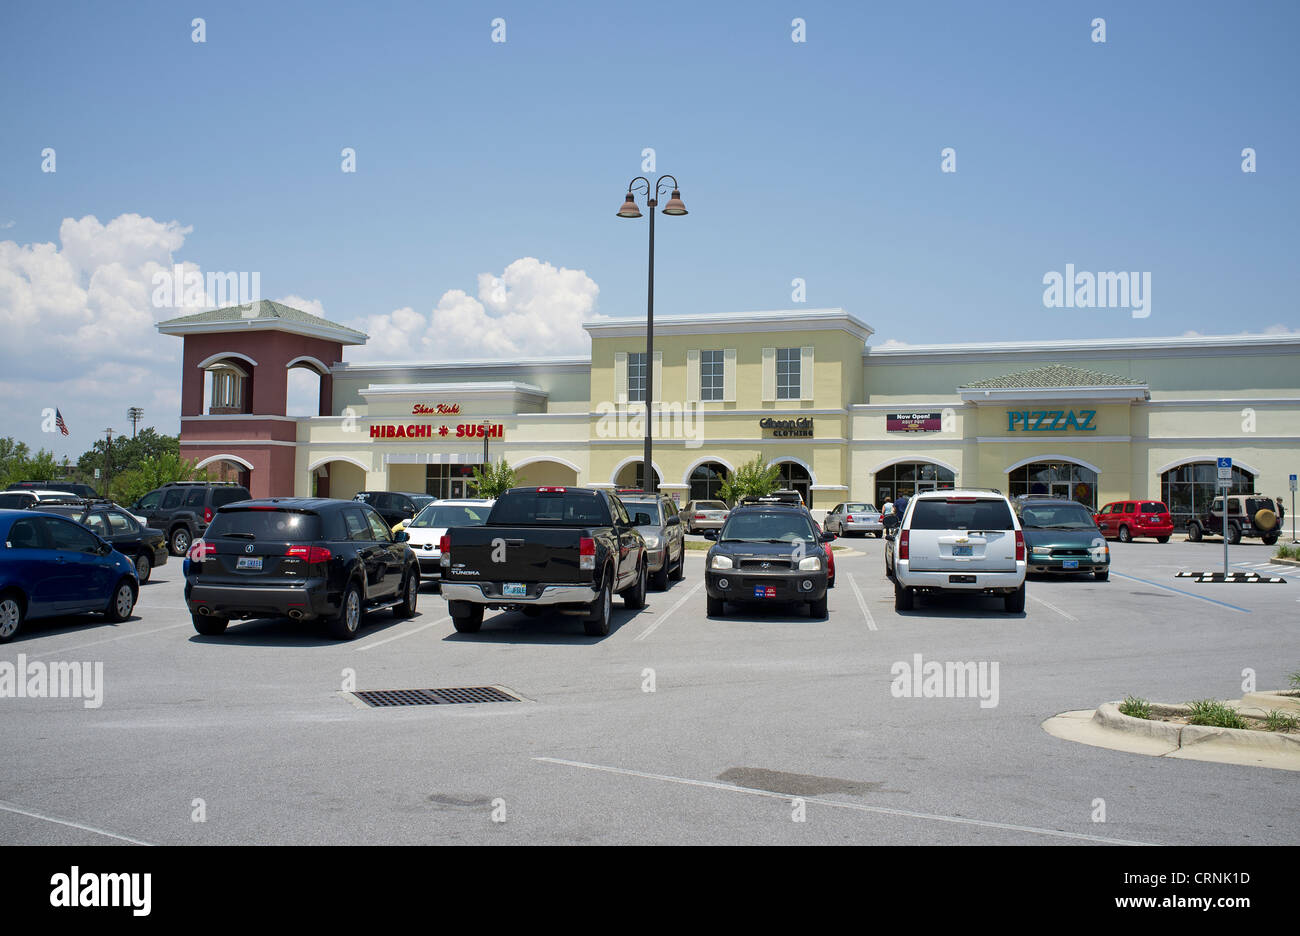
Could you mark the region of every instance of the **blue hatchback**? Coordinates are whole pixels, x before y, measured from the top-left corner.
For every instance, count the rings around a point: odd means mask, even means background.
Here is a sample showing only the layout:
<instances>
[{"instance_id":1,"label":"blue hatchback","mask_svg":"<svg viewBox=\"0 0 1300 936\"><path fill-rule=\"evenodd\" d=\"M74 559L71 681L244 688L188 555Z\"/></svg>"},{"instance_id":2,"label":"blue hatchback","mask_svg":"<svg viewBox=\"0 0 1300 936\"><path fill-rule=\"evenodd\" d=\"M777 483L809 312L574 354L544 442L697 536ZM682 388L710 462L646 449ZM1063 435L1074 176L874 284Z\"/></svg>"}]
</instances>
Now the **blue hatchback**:
<instances>
[{"instance_id":1,"label":"blue hatchback","mask_svg":"<svg viewBox=\"0 0 1300 936\"><path fill-rule=\"evenodd\" d=\"M28 510L0 509L0 644L14 638L25 620L90 612L101 612L112 622L124 621L131 615L138 593L138 582L133 562L84 526L62 516Z\"/></svg>"}]
</instances>

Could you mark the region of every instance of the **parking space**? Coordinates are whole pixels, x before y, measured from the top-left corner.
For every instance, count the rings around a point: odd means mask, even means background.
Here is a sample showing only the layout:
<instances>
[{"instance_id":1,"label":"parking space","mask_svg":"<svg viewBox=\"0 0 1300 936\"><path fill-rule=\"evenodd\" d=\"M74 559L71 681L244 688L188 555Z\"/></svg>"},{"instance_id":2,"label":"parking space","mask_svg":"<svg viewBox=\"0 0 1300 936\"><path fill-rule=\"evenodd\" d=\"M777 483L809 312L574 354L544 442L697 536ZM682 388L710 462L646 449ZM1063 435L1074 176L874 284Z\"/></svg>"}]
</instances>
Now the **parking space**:
<instances>
[{"instance_id":1,"label":"parking space","mask_svg":"<svg viewBox=\"0 0 1300 936\"><path fill-rule=\"evenodd\" d=\"M2 659L103 663L102 705L88 709L80 699L5 698L0 738L17 756L0 763L0 840L9 843L124 842L185 843L936 843L1109 842L1282 844L1295 831L1251 802L1297 803L1292 774L1218 764L1168 761L1063 743L1038 727L1047 717L1132 693L1163 701L1239 694L1243 669L1254 669L1260 687L1280 687L1285 673L1300 668L1296 585L1187 585L1175 573L1216 567L1223 549L1216 543L1114 543L1111 581L1082 576L1030 577L1025 613L1008 614L998 598L922 598L911 613L894 612L892 587L883 574L883 541L842 539L827 620L810 619L802 606L730 607L725 618L706 615L702 550L688 553L686 576L633 612L618 606L609 636L586 637L577 618L489 612L479 634L457 634L436 591L426 588L414 619L372 614L357 640L338 643L317 626L283 621L236 622L221 638L195 635L184 607L179 564L164 566L144 588L132 620L112 626L93 616L34 625L3 650ZM522 702L377 709L362 707L343 690L502 686ZM985 663L993 678L962 696L931 697L898 673L925 661ZM1247 543L1233 548L1232 562L1267 564L1273 550ZM1097 797L1109 804L1106 824L1090 819Z\"/></svg>"}]
</instances>

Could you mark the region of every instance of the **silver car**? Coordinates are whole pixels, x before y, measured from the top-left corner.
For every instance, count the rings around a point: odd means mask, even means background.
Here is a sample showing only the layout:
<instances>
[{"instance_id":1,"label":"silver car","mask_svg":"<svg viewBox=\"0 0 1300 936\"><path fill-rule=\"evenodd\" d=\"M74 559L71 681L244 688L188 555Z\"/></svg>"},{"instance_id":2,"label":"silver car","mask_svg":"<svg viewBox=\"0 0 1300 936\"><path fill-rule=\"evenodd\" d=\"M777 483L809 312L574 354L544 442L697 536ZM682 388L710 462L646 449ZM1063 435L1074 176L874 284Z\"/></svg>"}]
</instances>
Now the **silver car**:
<instances>
[{"instance_id":1,"label":"silver car","mask_svg":"<svg viewBox=\"0 0 1300 936\"><path fill-rule=\"evenodd\" d=\"M707 530L720 530L729 515L729 509L723 501L717 500L699 500L688 502L682 513L685 520L687 533L697 533Z\"/></svg>"},{"instance_id":2,"label":"silver car","mask_svg":"<svg viewBox=\"0 0 1300 936\"><path fill-rule=\"evenodd\" d=\"M822 527L828 532L833 532L840 536L859 535L864 536L868 533L873 533L878 538L882 536L884 528L881 514L872 504L863 502L852 502L837 505L826 517Z\"/></svg>"},{"instance_id":3,"label":"silver car","mask_svg":"<svg viewBox=\"0 0 1300 936\"><path fill-rule=\"evenodd\" d=\"M675 503L662 495L623 494L620 499L645 541L651 582L658 591L668 589L670 579L678 580L684 577L685 534L681 516Z\"/></svg>"}]
</instances>

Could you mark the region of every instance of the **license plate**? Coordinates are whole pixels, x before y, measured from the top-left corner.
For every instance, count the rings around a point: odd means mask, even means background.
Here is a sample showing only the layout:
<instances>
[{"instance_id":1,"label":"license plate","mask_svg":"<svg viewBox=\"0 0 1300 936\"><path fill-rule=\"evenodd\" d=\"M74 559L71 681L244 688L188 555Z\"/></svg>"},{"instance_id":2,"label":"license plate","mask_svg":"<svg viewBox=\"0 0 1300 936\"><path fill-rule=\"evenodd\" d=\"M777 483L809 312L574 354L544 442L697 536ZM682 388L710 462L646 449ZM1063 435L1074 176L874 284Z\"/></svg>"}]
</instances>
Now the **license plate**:
<instances>
[{"instance_id":1,"label":"license plate","mask_svg":"<svg viewBox=\"0 0 1300 936\"><path fill-rule=\"evenodd\" d=\"M772 586L766 586L756 585L754 588L754 596L757 598L776 598L776 588Z\"/></svg>"},{"instance_id":2,"label":"license plate","mask_svg":"<svg viewBox=\"0 0 1300 936\"><path fill-rule=\"evenodd\" d=\"M972 584L976 583L976 575L953 574L949 576L949 582L953 584Z\"/></svg>"},{"instance_id":3,"label":"license plate","mask_svg":"<svg viewBox=\"0 0 1300 936\"><path fill-rule=\"evenodd\" d=\"M973 557L973 547L969 545L954 545L952 553L953 557Z\"/></svg>"},{"instance_id":4,"label":"license plate","mask_svg":"<svg viewBox=\"0 0 1300 936\"><path fill-rule=\"evenodd\" d=\"M1062 567L1065 569L1077 569L1079 564L1077 560L1063 560Z\"/></svg>"},{"instance_id":5,"label":"license plate","mask_svg":"<svg viewBox=\"0 0 1300 936\"><path fill-rule=\"evenodd\" d=\"M262 570L263 566L263 561L262 557L245 557L238 557L236 566L237 570Z\"/></svg>"},{"instance_id":6,"label":"license plate","mask_svg":"<svg viewBox=\"0 0 1300 936\"><path fill-rule=\"evenodd\" d=\"M504 597L526 597L527 593L527 588L525 584L519 583L505 583L503 590Z\"/></svg>"}]
</instances>

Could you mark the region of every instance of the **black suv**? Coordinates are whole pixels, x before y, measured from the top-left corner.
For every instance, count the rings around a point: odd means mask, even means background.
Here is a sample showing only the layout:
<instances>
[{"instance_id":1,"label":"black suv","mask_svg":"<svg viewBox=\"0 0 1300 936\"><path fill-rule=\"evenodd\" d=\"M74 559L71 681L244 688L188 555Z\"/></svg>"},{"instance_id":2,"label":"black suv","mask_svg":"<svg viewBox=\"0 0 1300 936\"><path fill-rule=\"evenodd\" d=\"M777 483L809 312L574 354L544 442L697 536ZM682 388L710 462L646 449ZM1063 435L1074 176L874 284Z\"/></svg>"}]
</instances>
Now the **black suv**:
<instances>
[{"instance_id":1,"label":"black suv","mask_svg":"<svg viewBox=\"0 0 1300 936\"><path fill-rule=\"evenodd\" d=\"M202 535L217 509L228 504L249 499L251 495L245 486L229 482L188 482L171 482L143 496L130 508L132 512L145 517L149 526L164 531L172 556L184 556L195 539Z\"/></svg>"},{"instance_id":2,"label":"black suv","mask_svg":"<svg viewBox=\"0 0 1300 936\"><path fill-rule=\"evenodd\" d=\"M166 563L168 556L165 534L160 530L143 525L127 511L111 501L98 499L88 499L76 504L41 505L40 512L57 514L67 517L85 526L133 561L140 585L150 580L152 568Z\"/></svg>"},{"instance_id":3,"label":"black suv","mask_svg":"<svg viewBox=\"0 0 1300 936\"><path fill-rule=\"evenodd\" d=\"M810 617L823 619L827 616L828 554L823 544L836 539L834 533L822 533L806 508L776 503L747 504L734 507L721 531L705 531L705 538L717 542L707 553L705 582L708 616L723 616L726 602L807 602Z\"/></svg>"},{"instance_id":4,"label":"black suv","mask_svg":"<svg viewBox=\"0 0 1300 936\"><path fill-rule=\"evenodd\" d=\"M8 491L23 490L49 490L64 491L75 494L79 497L90 498L95 498L99 496L98 492L91 486L85 483L50 481L21 481L10 483L7 487Z\"/></svg>"},{"instance_id":5,"label":"black suv","mask_svg":"<svg viewBox=\"0 0 1300 936\"><path fill-rule=\"evenodd\" d=\"M422 509L436 499L432 495L408 492L361 491L355 495L354 500L364 502L379 512L391 528L401 522L411 520Z\"/></svg>"},{"instance_id":6,"label":"black suv","mask_svg":"<svg viewBox=\"0 0 1300 936\"><path fill-rule=\"evenodd\" d=\"M324 498L276 498L245 501L218 509L203 538L195 542L186 576L185 596L196 632L208 636L222 635L231 619L287 616L295 621L324 619L332 636L346 640L356 637L364 612L390 608L398 618L415 615L420 583L419 565L404 532L393 534L380 515L364 503Z\"/></svg>"},{"instance_id":7,"label":"black suv","mask_svg":"<svg viewBox=\"0 0 1300 936\"><path fill-rule=\"evenodd\" d=\"M1280 536L1282 525L1273 498L1248 494L1235 494L1228 497L1229 514L1226 537L1229 544L1239 543L1243 537L1260 538L1265 545L1274 545ZM1188 524L1187 537L1189 541L1198 542L1206 535L1224 536L1223 521L1223 496L1215 497L1201 517L1192 519Z\"/></svg>"}]
</instances>

